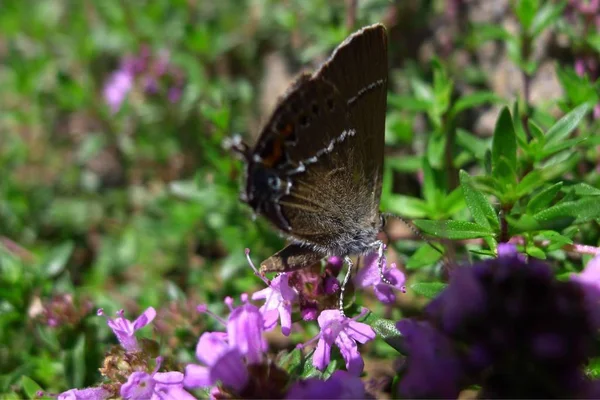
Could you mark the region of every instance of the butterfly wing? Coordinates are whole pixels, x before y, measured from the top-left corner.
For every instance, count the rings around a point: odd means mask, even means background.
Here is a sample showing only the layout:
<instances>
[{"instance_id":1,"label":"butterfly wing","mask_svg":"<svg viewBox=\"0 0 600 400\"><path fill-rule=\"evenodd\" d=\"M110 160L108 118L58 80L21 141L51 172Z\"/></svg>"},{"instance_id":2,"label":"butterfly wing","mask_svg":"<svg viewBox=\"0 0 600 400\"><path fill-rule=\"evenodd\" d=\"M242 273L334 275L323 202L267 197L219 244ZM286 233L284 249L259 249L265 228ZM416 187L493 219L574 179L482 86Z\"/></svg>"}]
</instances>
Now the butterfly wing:
<instances>
[{"instance_id":1,"label":"butterfly wing","mask_svg":"<svg viewBox=\"0 0 600 400\"><path fill-rule=\"evenodd\" d=\"M381 24L364 29L349 37L314 75L302 75L279 104L260 136L248 164L246 195L249 204L287 234L323 254L343 255L362 252L373 242L379 229L379 203L381 184L387 79L387 42L385 29Z\"/></svg>"}]
</instances>

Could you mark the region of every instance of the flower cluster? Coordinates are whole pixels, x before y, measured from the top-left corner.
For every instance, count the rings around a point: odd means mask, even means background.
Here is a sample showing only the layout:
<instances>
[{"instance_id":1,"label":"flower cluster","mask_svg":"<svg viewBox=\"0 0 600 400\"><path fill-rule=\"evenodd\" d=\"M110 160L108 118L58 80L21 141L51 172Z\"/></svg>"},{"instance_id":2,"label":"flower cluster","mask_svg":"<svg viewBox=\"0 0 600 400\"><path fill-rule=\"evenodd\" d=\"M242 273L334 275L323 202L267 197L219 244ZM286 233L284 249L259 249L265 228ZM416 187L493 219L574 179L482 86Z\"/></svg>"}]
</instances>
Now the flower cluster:
<instances>
[{"instance_id":1,"label":"flower cluster","mask_svg":"<svg viewBox=\"0 0 600 400\"><path fill-rule=\"evenodd\" d=\"M583 274L580 278L569 281L557 281L547 264L534 260L527 260L510 245L499 245L499 258L455 270L447 288L426 307L424 320L404 319L396 325L404 337L408 355L398 388L401 397L415 398L432 397L456 397L461 390L475 384L482 386L480 395L485 398L529 398L533 397L560 398L569 397L592 398L597 395L594 385L584 376L583 369L594 349L594 339L600 325L597 313L600 296L597 279L594 286L589 284L589 274L597 276L597 272ZM600 269L594 264L590 268Z\"/></svg>"},{"instance_id":2,"label":"flower cluster","mask_svg":"<svg viewBox=\"0 0 600 400\"><path fill-rule=\"evenodd\" d=\"M196 348L197 363L186 365L184 372L173 370L161 371L164 363L152 341L136 339L136 332L154 320L157 312L151 307L133 321L125 319L121 310L116 318L106 321L121 344L108 353L100 370L106 382L97 388L73 389L60 394L58 399L104 399L120 396L125 399L194 399L189 391L204 389L213 398L322 398L326 393L328 398L364 398L368 396L360 376L365 365L357 346L375 338L376 334L370 326L356 320L366 314L366 309L354 318L349 318L339 311L337 301L331 301L332 308L323 308L318 296L332 297L340 287L334 275L341 271L342 262L332 258L323 273L308 272L277 275L272 281L262 278L268 286L250 296L242 294L241 305L235 306L232 298L226 298L225 303L230 312L228 318L224 319L212 313L203 305L196 307L199 312L211 315L224 326L224 330L201 333ZM304 380L286 368L280 357L269 353L265 333L280 325L282 334L291 335L294 307L310 297L318 306L311 309L316 314L320 332L306 343L298 345L295 351L302 355L302 349L316 345L312 358L303 362L324 373L331 362L333 348L337 346L348 371L337 371ZM368 257L365 268L355 279L355 284L362 288L373 286L377 297L386 303L394 300L392 288L386 288L383 278L399 289L403 289L404 277L396 267L384 265L383 275L378 272L377 257ZM260 306L253 304L251 300L265 301ZM314 286L321 287L316 292Z\"/></svg>"},{"instance_id":3,"label":"flower cluster","mask_svg":"<svg viewBox=\"0 0 600 400\"><path fill-rule=\"evenodd\" d=\"M127 97L137 84L142 92L146 94L158 94L165 91L170 102L175 103L181 98L184 82L184 77L182 71L170 63L168 51L161 51L157 56L153 54L150 48L143 46L138 55L124 57L118 69L111 74L105 84L103 92L105 101L113 113L118 112Z\"/></svg>"},{"instance_id":4,"label":"flower cluster","mask_svg":"<svg viewBox=\"0 0 600 400\"><path fill-rule=\"evenodd\" d=\"M184 374L176 371L158 372L162 364L162 357L155 357L151 343L138 340L135 335L136 332L152 322L156 315L155 309L151 307L146 310L133 322L125 318L121 310L115 319L108 319L108 325L113 331L121 346L113 349L106 356L103 366L100 371L107 381L99 387L80 389L72 389L62 393L58 396L58 400L104 400L119 396L125 399L149 399L154 400L171 399L191 400L195 398L183 388ZM98 314L103 316L103 310L99 310Z\"/></svg>"}]
</instances>

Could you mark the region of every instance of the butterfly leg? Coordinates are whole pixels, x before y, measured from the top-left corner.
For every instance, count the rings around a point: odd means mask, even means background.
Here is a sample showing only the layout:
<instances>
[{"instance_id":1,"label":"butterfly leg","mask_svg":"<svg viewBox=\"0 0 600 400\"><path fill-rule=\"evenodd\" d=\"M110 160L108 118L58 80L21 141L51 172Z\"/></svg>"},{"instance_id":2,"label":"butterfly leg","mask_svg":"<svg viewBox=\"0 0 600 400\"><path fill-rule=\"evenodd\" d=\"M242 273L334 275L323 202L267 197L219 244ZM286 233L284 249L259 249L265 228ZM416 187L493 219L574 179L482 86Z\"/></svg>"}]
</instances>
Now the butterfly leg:
<instances>
[{"instance_id":1,"label":"butterfly leg","mask_svg":"<svg viewBox=\"0 0 600 400\"><path fill-rule=\"evenodd\" d=\"M340 289L339 304L339 310L341 315L343 316L345 315L344 310L344 296L345 290L352 272L353 266L354 265L351 259L347 256L344 259L346 264L348 265L347 271L343 281Z\"/></svg>"},{"instance_id":2,"label":"butterfly leg","mask_svg":"<svg viewBox=\"0 0 600 400\"><path fill-rule=\"evenodd\" d=\"M385 244L380 240L378 240L373 243L373 247L377 249L378 257L378 268L381 281L387 284L392 284L384 275L383 265L384 259L384 254Z\"/></svg>"}]
</instances>

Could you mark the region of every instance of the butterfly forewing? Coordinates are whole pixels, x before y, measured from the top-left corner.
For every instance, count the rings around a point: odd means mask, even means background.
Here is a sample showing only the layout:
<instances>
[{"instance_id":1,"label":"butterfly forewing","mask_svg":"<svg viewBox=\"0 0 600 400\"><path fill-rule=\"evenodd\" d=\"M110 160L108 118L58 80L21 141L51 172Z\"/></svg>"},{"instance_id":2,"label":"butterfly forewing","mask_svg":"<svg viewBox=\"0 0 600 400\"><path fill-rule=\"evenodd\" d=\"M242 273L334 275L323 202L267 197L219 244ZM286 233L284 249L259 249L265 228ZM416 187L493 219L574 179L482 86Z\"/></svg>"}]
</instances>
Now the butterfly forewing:
<instances>
[{"instance_id":1,"label":"butterfly forewing","mask_svg":"<svg viewBox=\"0 0 600 400\"><path fill-rule=\"evenodd\" d=\"M267 217L274 225L311 251L298 258L299 262L306 263L324 255L346 256L372 250L380 225L379 202L381 190L387 82L387 36L383 25L373 25L351 35L313 75L302 75L279 103L263 130L255 147L248 155L246 198L255 211ZM292 245L269 259L274 268L285 268L298 250L298 245Z\"/></svg>"}]
</instances>

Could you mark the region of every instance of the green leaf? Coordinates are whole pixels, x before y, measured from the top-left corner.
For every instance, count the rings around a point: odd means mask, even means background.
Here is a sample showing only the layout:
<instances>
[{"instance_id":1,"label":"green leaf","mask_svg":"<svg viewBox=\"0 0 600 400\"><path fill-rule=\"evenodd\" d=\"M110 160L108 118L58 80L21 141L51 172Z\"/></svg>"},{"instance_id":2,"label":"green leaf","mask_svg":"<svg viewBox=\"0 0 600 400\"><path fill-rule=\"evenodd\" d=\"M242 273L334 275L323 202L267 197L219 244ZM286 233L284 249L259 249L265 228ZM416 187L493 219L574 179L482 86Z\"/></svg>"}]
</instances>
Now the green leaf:
<instances>
[{"instance_id":1,"label":"green leaf","mask_svg":"<svg viewBox=\"0 0 600 400\"><path fill-rule=\"evenodd\" d=\"M51 251L47 258L43 263L43 271L45 275L50 278L54 277L60 274L64 269L73 252L75 247L73 241L69 241L62 244Z\"/></svg>"},{"instance_id":2,"label":"green leaf","mask_svg":"<svg viewBox=\"0 0 600 400\"><path fill-rule=\"evenodd\" d=\"M421 282L411 285L410 288L417 294L423 296L427 298L432 299L436 297L446 288L447 284L440 282Z\"/></svg>"},{"instance_id":3,"label":"green leaf","mask_svg":"<svg viewBox=\"0 0 600 400\"><path fill-rule=\"evenodd\" d=\"M545 181L543 178L543 174L538 170L533 170L526 175L518 184L516 190L516 196L520 197L531 194L534 190L543 185L544 185Z\"/></svg>"},{"instance_id":4,"label":"green leaf","mask_svg":"<svg viewBox=\"0 0 600 400\"><path fill-rule=\"evenodd\" d=\"M573 191L576 195L581 196L599 196L600 194L600 189L597 188L582 182L569 186L569 190Z\"/></svg>"},{"instance_id":5,"label":"green leaf","mask_svg":"<svg viewBox=\"0 0 600 400\"><path fill-rule=\"evenodd\" d=\"M539 259L546 259L546 254L543 250L536 246L532 245L528 245L525 249L526 254Z\"/></svg>"},{"instance_id":6,"label":"green leaf","mask_svg":"<svg viewBox=\"0 0 600 400\"><path fill-rule=\"evenodd\" d=\"M38 398L37 392L43 392L43 391L39 384L32 379L27 376L22 376L21 379L21 386L23 390L27 397L27 398L32 399Z\"/></svg>"},{"instance_id":7,"label":"green leaf","mask_svg":"<svg viewBox=\"0 0 600 400\"><path fill-rule=\"evenodd\" d=\"M505 158L508 165L512 171L517 171L517 149L515 133L512 118L508 107L504 107L501 111L496 124L493 136L492 149L492 170L495 176L502 180L507 177L503 175L497 175L493 170L497 170L501 158Z\"/></svg>"},{"instance_id":8,"label":"green leaf","mask_svg":"<svg viewBox=\"0 0 600 400\"><path fill-rule=\"evenodd\" d=\"M404 349L402 336L396 327L396 321L383 318L381 318L374 313L369 313L361 322L367 324L372 327L376 334L385 340L389 345L400 353L404 354Z\"/></svg>"},{"instance_id":9,"label":"green leaf","mask_svg":"<svg viewBox=\"0 0 600 400\"><path fill-rule=\"evenodd\" d=\"M573 244L573 240L569 238L554 231L542 231L536 235L535 239L540 240L544 240L548 242L545 246L545 251L549 252L560 249L564 246L569 244Z\"/></svg>"},{"instance_id":10,"label":"green leaf","mask_svg":"<svg viewBox=\"0 0 600 400\"><path fill-rule=\"evenodd\" d=\"M491 145L491 139L487 139L481 138L463 129L457 127L456 134L456 143L460 146L464 148L471 153L478 159L484 159L486 151L488 151Z\"/></svg>"},{"instance_id":11,"label":"green leaf","mask_svg":"<svg viewBox=\"0 0 600 400\"><path fill-rule=\"evenodd\" d=\"M530 31L533 37L537 36L557 21L560 17L565 6L566 6L566 2L563 1L558 4L555 4L551 2L548 2L541 7L534 17L530 27Z\"/></svg>"},{"instance_id":12,"label":"green leaf","mask_svg":"<svg viewBox=\"0 0 600 400\"><path fill-rule=\"evenodd\" d=\"M435 208L436 203L437 204L439 191L436 184L435 173L428 161L427 157L423 157L422 167L423 175L423 196L428 205Z\"/></svg>"},{"instance_id":13,"label":"green leaf","mask_svg":"<svg viewBox=\"0 0 600 400\"><path fill-rule=\"evenodd\" d=\"M466 206L465 199L463 195L462 188L458 187L450 193L445 197L443 199L443 205L442 207L446 214L450 216L460 211Z\"/></svg>"},{"instance_id":14,"label":"green leaf","mask_svg":"<svg viewBox=\"0 0 600 400\"><path fill-rule=\"evenodd\" d=\"M562 86L566 93L569 100L574 104L578 105L587 102L594 103L598 101L599 94L598 96L597 90L587 77L582 77L577 74L573 68L569 67L557 67L556 69L558 77Z\"/></svg>"},{"instance_id":15,"label":"green leaf","mask_svg":"<svg viewBox=\"0 0 600 400\"><path fill-rule=\"evenodd\" d=\"M527 205L527 212L530 214L535 214L541 211L548 206L558 193L563 186L563 182L559 182L541 191L531 198Z\"/></svg>"},{"instance_id":16,"label":"green leaf","mask_svg":"<svg viewBox=\"0 0 600 400\"><path fill-rule=\"evenodd\" d=\"M595 197L587 197L576 201L566 201L536 213L534 216L538 221L551 221L566 218L572 218L576 220L573 222L577 224L586 222L600 217L600 204Z\"/></svg>"},{"instance_id":17,"label":"green leaf","mask_svg":"<svg viewBox=\"0 0 600 400\"><path fill-rule=\"evenodd\" d=\"M432 102L428 100L424 100L413 96L401 95L390 94L388 97L388 101L392 109L402 110L409 112L424 112L429 110L432 106Z\"/></svg>"},{"instance_id":18,"label":"green leaf","mask_svg":"<svg viewBox=\"0 0 600 400\"><path fill-rule=\"evenodd\" d=\"M418 228L427 233L437 237L441 237L451 239L472 239L495 235L493 231L478 224L465 221L456 221L452 220L444 221L420 220L412 221Z\"/></svg>"},{"instance_id":19,"label":"green leaf","mask_svg":"<svg viewBox=\"0 0 600 400\"><path fill-rule=\"evenodd\" d=\"M484 104L497 103L502 100L496 93L487 91L479 91L469 94L465 95L459 98L453 106L450 113L453 117L465 110L479 106Z\"/></svg>"},{"instance_id":20,"label":"green leaf","mask_svg":"<svg viewBox=\"0 0 600 400\"><path fill-rule=\"evenodd\" d=\"M409 218L422 218L428 215L431 210L426 202L419 198L412 197L401 195L391 195L387 205L390 211L394 213L400 214Z\"/></svg>"},{"instance_id":21,"label":"green leaf","mask_svg":"<svg viewBox=\"0 0 600 400\"><path fill-rule=\"evenodd\" d=\"M530 119L526 122L528 122L529 130L530 131L533 138L538 140L542 146L545 142L545 136L541 128L531 119Z\"/></svg>"},{"instance_id":22,"label":"green leaf","mask_svg":"<svg viewBox=\"0 0 600 400\"><path fill-rule=\"evenodd\" d=\"M499 232L499 223L496 211L495 210L483 194L475 188L468 173L463 170L459 171L460 182L466 202L468 208L475 222L480 225L492 231Z\"/></svg>"},{"instance_id":23,"label":"green leaf","mask_svg":"<svg viewBox=\"0 0 600 400\"><path fill-rule=\"evenodd\" d=\"M591 108L590 103L585 103L580 105L561 118L558 122L547 131L546 136L546 144L554 144L568 137L571 132L576 128Z\"/></svg>"},{"instance_id":24,"label":"green leaf","mask_svg":"<svg viewBox=\"0 0 600 400\"><path fill-rule=\"evenodd\" d=\"M515 9L515 13L519 21L523 27L528 31L531 26L537 11L539 8L539 0L518 0Z\"/></svg>"},{"instance_id":25,"label":"green leaf","mask_svg":"<svg viewBox=\"0 0 600 400\"><path fill-rule=\"evenodd\" d=\"M406 263L406 269L411 270L434 265L442 258L442 254L436 250L432 248L429 244L426 243L420 246L415 253L408 259Z\"/></svg>"},{"instance_id":26,"label":"green leaf","mask_svg":"<svg viewBox=\"0 0 600 400\"><path fill-rule=\"evenodd\" d=\"M517 183L517 176L516 172L508 159L501 155L493 171L493 175L496 179L500 185L499 187L504 196L501 197L501 199L505 199L513 195L513 190Z\"/></svg>"},{"instance_id":27,"label":"green leaf","mask_svg":"<svg viewBox=\"0 0 600 400\"><path fill-rule=\"evenodd\" d=\"M572 139L564 140L560 142L552 144L547 144L540 153L537 160L540 160L551 156L557 153L566 149L570 149L574 148L581 143L587 140L587 138L581 138L577 137Z\"/></svg>"}]
</instances>

